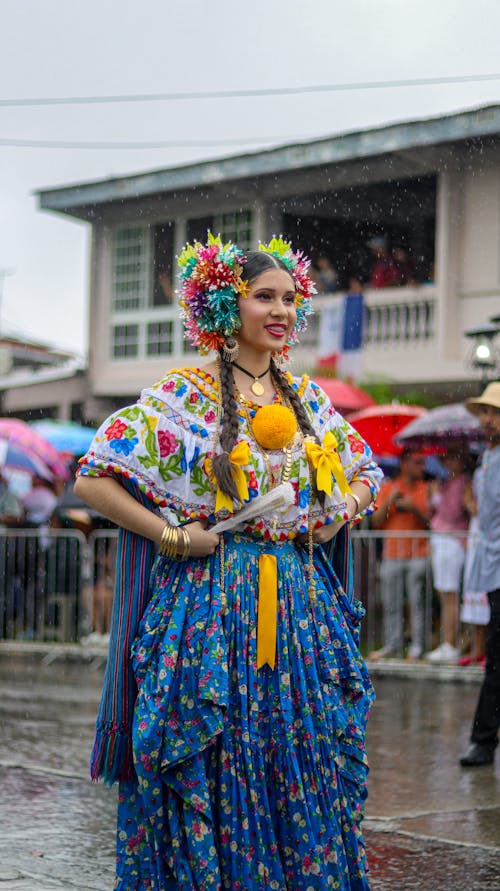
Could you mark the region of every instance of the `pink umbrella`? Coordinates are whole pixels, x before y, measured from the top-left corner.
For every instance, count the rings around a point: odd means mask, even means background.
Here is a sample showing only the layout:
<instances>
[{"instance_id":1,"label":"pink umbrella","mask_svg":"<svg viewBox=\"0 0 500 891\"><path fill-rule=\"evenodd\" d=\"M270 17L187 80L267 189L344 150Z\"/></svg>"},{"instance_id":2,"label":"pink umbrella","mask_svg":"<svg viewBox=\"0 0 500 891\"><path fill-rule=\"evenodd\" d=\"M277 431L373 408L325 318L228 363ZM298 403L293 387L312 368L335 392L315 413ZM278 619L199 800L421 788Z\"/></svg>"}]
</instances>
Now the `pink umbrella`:
<instances>
[{"instance_id":1,"label":"pink umbrella","mask_svg":"<svg viewBox=\"0 0 500 891\"><path fill-rule=\"evenodd\" d=\"M56 477L63 480L68 480L70 476L66 462L55 448L41 434L34 430L25 422L16 418L0 418L0 437L9 440L12 444L21 446L25 452L30 453L50 469L51 473Z\"/></svg>"},{"instance_id":2,"label":"pink umbrella","mask_svg":"<svg viewBox=\"0 0 500 891\"><path fill-rule=\"evenodd\" d=\"M312 380L320 386L329 397L335 408L342 413L356 411L374 404L374 401L370 395L363 390L348 382L337 378L329 378L314 375Z\"/></svg>"}]
</instances>

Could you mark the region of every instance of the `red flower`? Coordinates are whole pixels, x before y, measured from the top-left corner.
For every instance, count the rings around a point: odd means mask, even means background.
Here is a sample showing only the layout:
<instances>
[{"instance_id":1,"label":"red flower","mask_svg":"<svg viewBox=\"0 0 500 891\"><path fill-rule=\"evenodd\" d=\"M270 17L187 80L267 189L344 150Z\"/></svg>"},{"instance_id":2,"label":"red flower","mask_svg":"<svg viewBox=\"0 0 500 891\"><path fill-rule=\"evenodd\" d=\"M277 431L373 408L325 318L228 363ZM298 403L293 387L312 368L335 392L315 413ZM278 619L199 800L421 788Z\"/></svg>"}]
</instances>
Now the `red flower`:
<instances>
[{"instance_id":1,"label":"red flower","mask_svg":"<svg viewBox=\"0 0 500 891\"><path fill-rule=\"evenodd\" d=\"M189 402L192 404L193 404L197 403L199 398L197 393L196 392L192 392L189 398Z\"/></svg>"},{"instance_id":2,"label":"red flower","mask_svg":"<svg viewBox=\"0 0 500 891\"><path fill-rule=\"evenodd\" d=\"M128 425L123 422L117 418L112 425L111 425L105 430L105 434L108 440L109 441L113 439L121 439Z\"/></svg>"},{"instance_id":3,"label":"red flower","mask_svg":"<svg viewBox=\"0 0 500 891\"><path fill-rule=\"evenodd\" d=\"M158 441L160 449L160 457L166 457L174 453L178 450L178 443L173 433L169 431L158 431Z\"/></svg>"},{"instance_id":4,"label":"red flower","mask_svg":"<svg viewBox=\"0 0 500 891\"><path fill-rule=\"evenodd\" d=\"M354 454L358 453L362 455L365 451L365 447L364 442L353 434L348 434L348 439L351 451Z\"/></svg>"},{"instance_id":5,"label":"red flower","mask_svg":"<svg viewBox=\"0 0 500 891\"><path fill-rule=\"evenodd\" d=\"M213 410L209 410L204 416L205 422L210 423L216 419L216 414Z\"/></svg>"}]
</instances>

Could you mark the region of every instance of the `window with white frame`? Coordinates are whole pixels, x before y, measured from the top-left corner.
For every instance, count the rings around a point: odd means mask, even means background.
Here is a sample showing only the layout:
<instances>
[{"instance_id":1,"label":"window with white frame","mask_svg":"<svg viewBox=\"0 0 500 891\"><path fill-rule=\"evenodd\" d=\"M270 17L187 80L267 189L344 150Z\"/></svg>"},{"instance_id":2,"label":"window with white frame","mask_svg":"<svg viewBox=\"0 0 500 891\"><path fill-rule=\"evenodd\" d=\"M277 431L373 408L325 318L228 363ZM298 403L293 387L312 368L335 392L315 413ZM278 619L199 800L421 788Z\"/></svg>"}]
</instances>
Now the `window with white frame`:
<instances>
[{"instance_id":1,"label":"window with white frame","mask_svg":"<svg viewBox=\"0 0 500 891\"><path fill-rule=\"evenodd\" d=\"M150 250L149 228L145 226L130 226L117 228L114 233L113 244L113 312L136 310L145 305L148 288Z\"/></svg>"},{"instance_id":2,"label":"window with white frame","mask_svg":"<svg viewBox=\"0 0 500 891\"><path fill-rule=\"evenodd\" d=\"M214 219L214 233L220 233L223 242L231 241L244 250L250 250L253 246L253 217L251 208L243 208L236 211L226 212L216 215Z\"/></svg>"},{"instance_id":3,"label":"window with white frame","mask_svg":"<svg viewBox=\"0 0 500 891\"><path fill-rule=\"evenodd\" d=\"M118 359L137 357L139 344L139 324L124 324L113 326L113 358Z\"/></svg>"},{"instance_id":4,"label":"window with white frame","mask_svg":"<svg viewBox=\"0 0 500 891\"><path fill-rule=\"evenodd\" d=\"M172 321L159 321L148 323L147 327L146 346L147 355L150 357L172 354L173 350L173 342L174 334Z\"/></svg>"}]
</instances>

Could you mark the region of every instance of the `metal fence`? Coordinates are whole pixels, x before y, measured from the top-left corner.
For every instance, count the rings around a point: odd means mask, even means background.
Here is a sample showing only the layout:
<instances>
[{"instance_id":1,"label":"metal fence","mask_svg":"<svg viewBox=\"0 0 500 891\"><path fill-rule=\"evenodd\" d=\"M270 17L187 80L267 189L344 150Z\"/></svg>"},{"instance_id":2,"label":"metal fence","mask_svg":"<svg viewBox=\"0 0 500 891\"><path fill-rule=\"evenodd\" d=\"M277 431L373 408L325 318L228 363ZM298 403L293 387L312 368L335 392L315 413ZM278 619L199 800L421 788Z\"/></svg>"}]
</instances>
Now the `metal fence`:
<instances>
[{"instance_id":1,"label":"metal fence","mask_svg":"<svg viewBox=\"0 0 500 891\"><path fill-rule=\"evenodd\" d=\"M105 529L95 531L87 538L77 530L37 530L11 529L0 533L0 639L76 642L92 634L97 639L108 632L114 582L117 530ZM429 533L383 533L357 528L352 535L355 591L366 611L362 629L362 645L366 652L382 643L382 617L381 560L385 540L390 538L397 557L408 558L429 550ZM430 648L439 637L439 603L434 593L430 560L427 558L422 592L426 648ZM409 605L405 602L405 624L410 626Z\"/></svg>"}]
</instances>

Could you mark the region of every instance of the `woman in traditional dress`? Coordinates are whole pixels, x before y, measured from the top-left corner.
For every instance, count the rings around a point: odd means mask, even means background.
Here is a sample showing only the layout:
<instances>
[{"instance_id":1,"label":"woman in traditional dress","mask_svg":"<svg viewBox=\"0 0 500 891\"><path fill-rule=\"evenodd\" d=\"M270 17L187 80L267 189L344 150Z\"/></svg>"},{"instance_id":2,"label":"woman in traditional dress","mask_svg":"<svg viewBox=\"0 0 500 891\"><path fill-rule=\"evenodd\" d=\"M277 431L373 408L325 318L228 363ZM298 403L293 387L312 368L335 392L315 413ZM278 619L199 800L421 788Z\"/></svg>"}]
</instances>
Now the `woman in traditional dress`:
<instances>
[{"instance_id":1,"label":"woman in traditional dress","mask_svg":"<svg viewBox=\"0 0 500 891\"><path fill-rule=\"evenodd\" d=\"M116 887L122 891L262 891L368 890L365 854L360 826L366 794L365 724L374 693L357 645L361 609L333 569L324 549L349 522L370 510L382 476L364 442L308 377L294 378L279 366L306 323L314 287L308 275L308 261L279 238L249 254L210 235L207 243L188 246L181 254L180 300L188 339L203 352L215 351L217 359L204 366L175 369L142 394L137 403L113 414L100 428L82 464L76 494L121 527L110 651L92 759L92 777L119 783ZM286 508L265 508L269 493L287 481L292 495ZM222 534L212 531L214 524L230 517L237 525Z\"/></svg>"}]
</instances>

